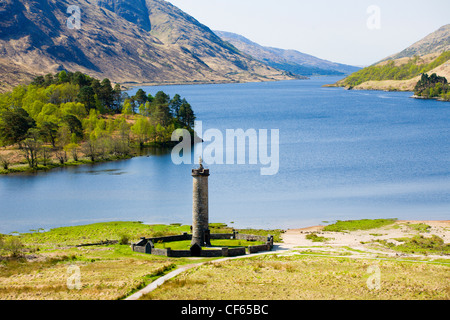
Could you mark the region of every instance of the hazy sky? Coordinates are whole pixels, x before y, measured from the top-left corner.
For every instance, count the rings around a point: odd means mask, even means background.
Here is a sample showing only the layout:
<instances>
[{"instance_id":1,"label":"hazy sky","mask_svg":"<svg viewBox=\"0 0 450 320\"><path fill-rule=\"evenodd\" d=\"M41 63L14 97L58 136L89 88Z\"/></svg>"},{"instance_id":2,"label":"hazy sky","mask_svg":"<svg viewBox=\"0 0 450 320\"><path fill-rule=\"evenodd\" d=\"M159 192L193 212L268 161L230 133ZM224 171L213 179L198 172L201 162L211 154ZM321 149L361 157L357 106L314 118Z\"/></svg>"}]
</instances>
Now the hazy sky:
<instances>
[{"instance_id":1,"label":"hazy sky","mask_svg":"<svg viewBox=\"0 0 450 320\"><path fill-rule=\"evenodd\" d=\"M306 1L302 0L168 0L173 4L214 30L228 31L240 34L262 45L288 49L293 49L328 60L354 65L369 65L385 57L400 51L442 26L450 22L450 0L345 0L341 1L323 0Z\"/></svg>"}]
</instances>

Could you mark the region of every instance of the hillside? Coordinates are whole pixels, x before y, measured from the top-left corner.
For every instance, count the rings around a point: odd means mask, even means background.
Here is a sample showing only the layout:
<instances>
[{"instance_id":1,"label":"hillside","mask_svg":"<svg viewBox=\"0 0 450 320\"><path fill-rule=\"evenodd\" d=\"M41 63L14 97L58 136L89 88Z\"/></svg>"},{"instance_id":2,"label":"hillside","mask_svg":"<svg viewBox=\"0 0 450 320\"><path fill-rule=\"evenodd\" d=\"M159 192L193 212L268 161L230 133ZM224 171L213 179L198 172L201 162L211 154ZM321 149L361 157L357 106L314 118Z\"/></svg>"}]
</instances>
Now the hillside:
<instances>
[{"instance_id":1,"label":"hillside","mask_svg":"<svg viewBox=\"0 0 450 320\"><path fill-rule=\"evenodd\" d=\"M254 58L267 64L273 67L303 76L324 75L340 75L349 74L361 69L357 67L331 62L294 50L287 50L276 48L262 46L240 35L234 33L221 31L213 31L224 40L227 41L241 51L248 54Z\"/></svg>"},{"instance_id":2,"label":"hillside","mask_svg":"<svg viewBox=\"0 0 450 320\"><path fill-rule=\"evenodd\" d=\"M443 26L434 32L400 52L382 60L397 59L408 57L413 57L416 55L422 56L430 54L442 53L442 52L450 50L450 24L446 24L448 25Z\"/></svg>"},{"instance_id":3,"label":"hillside","mask_svg":"<svg viewBox=\"0 0 450 320\"><path fill-rule=\"evenodd\" d=\"M397 54L388 57L373 65L358 71L330 86L338 86L350 89L375 90L402 91L414 91L414 87L420 79L423 73L432 74L450 79L450 25L446 25Z\"/></svg>"},{"instance_id":4,"label":"hillside","mask_svg":"<svg viewBox=\"0 0 450 320\"><path fill-rule=\"evenodd\" d=\"M0 74L0 90L5 91L23 81L29 81L35 76L65 70L74 72L79 71L98 78L108 78L113 82L132 83L194 83L262 81L292 79L287 73L270 67L245 55L215 35L210 29L168 2L161 0L38 0L5 0L0 3L0 70L5 71ZM65 12L70 5L79 5L81 12L81 29L69 29L66 24L70 14Z\"/></svg>"}]
</instances>

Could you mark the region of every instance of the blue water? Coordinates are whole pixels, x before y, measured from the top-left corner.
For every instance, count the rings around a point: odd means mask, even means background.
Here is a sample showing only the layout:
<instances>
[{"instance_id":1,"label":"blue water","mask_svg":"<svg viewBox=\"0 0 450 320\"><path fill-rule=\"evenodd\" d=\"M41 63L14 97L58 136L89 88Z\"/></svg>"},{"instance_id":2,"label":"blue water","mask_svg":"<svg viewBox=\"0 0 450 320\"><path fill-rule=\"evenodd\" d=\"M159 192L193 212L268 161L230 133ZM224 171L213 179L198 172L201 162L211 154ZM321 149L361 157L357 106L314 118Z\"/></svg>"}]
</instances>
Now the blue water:
<instances>
[{"instance_id":1,"label":"blue water","mask_svg":"<svg viewBox=\"0 0 450 320\"><path fill-rule=\"evenodd\" d=\"M149 94L162 90L171 95L178 93L189 101L203 126L203 131L213 128L218 129L225 135L225 129L279 129L279 172L272 176L261 176L260 171L261 165L227 165L209 164L210 221L227 223L236 227L289 228L308 226L328 221L369 218L430 219L450 219L450 103L411 99L411 92L346 91L340 88L322 88L323 84L335 82L339 78L315 78L308 80L239 84L149 87L142 88ZM192 179L190 172L194 164L174 165L171 160L170 151L161 152L124 161L56 170L34 175L13 175L0 177L0 229L2 233L115 220L139 220L148 223L191 223ZM138 89L130 90L131 95Z\"/></svg>"}]
</instances>

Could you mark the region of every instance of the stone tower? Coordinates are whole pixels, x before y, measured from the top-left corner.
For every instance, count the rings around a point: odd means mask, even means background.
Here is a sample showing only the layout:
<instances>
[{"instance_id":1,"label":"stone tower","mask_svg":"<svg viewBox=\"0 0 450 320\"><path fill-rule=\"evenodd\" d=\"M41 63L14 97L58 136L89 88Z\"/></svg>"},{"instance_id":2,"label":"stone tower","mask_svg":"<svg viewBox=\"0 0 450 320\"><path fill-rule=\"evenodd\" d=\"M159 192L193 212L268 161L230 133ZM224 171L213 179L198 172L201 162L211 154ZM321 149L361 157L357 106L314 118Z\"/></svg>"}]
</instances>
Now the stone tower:
<instances>
[{"instance_id":1,"label":"stone tower","mask_svg":"<svg viewBox=\"0 0 450 320\"><path fill-rule=\"evenodd\" d=\"M209 169L203 169L202 160L200 157L199 163L200 165L198 169L192 169L193 183L193 214L192 237L191 247L195 245L199 247L210 246L209 216L208 207L208 185Z\"/></svg>"}]
</instances>

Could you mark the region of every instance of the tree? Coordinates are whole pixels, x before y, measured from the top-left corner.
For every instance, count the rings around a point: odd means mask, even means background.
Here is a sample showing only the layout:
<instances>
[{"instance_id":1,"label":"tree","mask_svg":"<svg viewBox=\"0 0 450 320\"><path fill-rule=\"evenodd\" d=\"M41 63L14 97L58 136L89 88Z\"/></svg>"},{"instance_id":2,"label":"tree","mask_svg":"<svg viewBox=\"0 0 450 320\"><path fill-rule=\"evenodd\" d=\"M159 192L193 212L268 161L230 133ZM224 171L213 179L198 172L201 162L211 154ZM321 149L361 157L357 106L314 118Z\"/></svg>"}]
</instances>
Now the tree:
<instances>
[{"instance_id":1,"label":"tree","mask_svg":"<svg viewBox=\"0 0 450 320\"><path fill-rule=\"evenodd\" d=\"M167 106L170 102L170 96L166 94L162 91L158 91L155 96L153 102L156 104L162 105L167 104Z\"/></svg>"},{"instance_id":2,"label":"tree","mask_svg":"<svg viewBox=\"0 0 450 320\"><path fill-rule=\"evenodd\" d=\"M163 104L165 105L156 105L154 111L152 112L152 116L155 120L155 121L163 126L169 125L168 124L171 118L170 110L167 104Z\"/></svg>"},{"instance_id":3,"label":"tree","mask_svg":"<svg viewBox=\"0 0 450 320\"><path fill-rule=\"evenodd\" d=\"M89 138L83 146L83 152L84 152L86 156L88 156L91 160L93 163L96 159L98 150L97 152L98 145L97 147L97 138L94 131L89 136Z\"/></svg>"},{"instance_id":4,"label":"tree","mask_svg":"<svg viewBox=\"0 0 450 320\"><path fill-rule=\"evenodd\" d=\"M22 148L25 154L25 157L28 163L30 168L37 168L38 163L37 158L38 160L38 153L39 153L42 142L40 139L39 131L37 129L33 128L29 130L26 140L25 138L22 143L23 144L23 148Z\"/></svg>"},{"instance_id":5,"label":"tree","mask_svg":"<svg viewBox=\"0 0 450 320\"><path fill-rule=\"evenodd\" d=\"M138 106L145 104L148 100L148 98L146 94L142 89L138 89L138 90L134 96L132 97L137 104Z\"/></svg>"},{"instance_id":6,"label":"tree","mask_svg":"<svg viewBox=\"0 0 450 320\"><path fill-rule=\"evenodd\" d=\"M180 108L183 103L183 102L179 94L176 94L171 101L170 104L171 115L176 118L178 118ZM185 101L184 98L183 100Z\"/></svg>"},{"instance_id":7,"label":"tree","mask_svg":"<svg viewBox=\"0 0 450 320\"><path fill-rule=\"evenodd\" d=\"M54 79L53 74L49 73L44 76L44 86L46 86L46 87L54 83Z\"/></svg>"},{"instance_id":8,"label":"tree","mask_svg":"<svg viewBox=\"0 0 450 320\"><path fill-rule=\"evenodd\" d=\"M166 126L169 122L172 117L171 111L169 106L170 100L170 96L166 94L162 91L158 91L160 92L157 92L151 104L151 115L155 120L155 121L163 126Z\"/></svg>"},{"instance_id":9,"label":"tree","mask_svg":"<svg viewBox=\"0 0 450 320\"><path fill-rule=\"evenodd\" d=\"M42 155L43 166L44 165L45 167L50 159L51 149L49 146L45 145L41 145L39 152L40 151Z\"/></svg>"},{"instance_id":10,"label":"tree","mask_svg":"<svg viewBox=\"0 0 450 320\"><path fill-rule=\"evenodd\" d=\"M85 86L89 86L90 85L90 81L89 81L87 76L84 74L78 71L74 73L72 77L72 83L79 86L81 88Z\"/></svg>"},{"instance_id":11,"label":"tree","mask_svg":"<svg viewBox=\"0 0 450 320\"><path fill-rule=\"evenodd\" d=\"M81 121L75 116L70 114L65 116L61 119L61 122L67 124L68 127L71 133L71 134L75 134L78 138L82 139L83 137L83 127Z\"/></svg>"},{"instance_id":12,"label":"tree","mask_svg":"<svg viewBox=\"0 0 450 320\"><path fill-rule=\"evenodd\" d=\"M28 130L35 127L36 123L28 114L23 108L15 108L15 109L3 111L0 117L0 137L3 143L9 145L19 143L19 147L21 147L21 141L27 136Z\"/></svg>"},{"instance_id":13,"label":"tree","mask_svg":"<svg viewBox=\"0 0 450 320\"><path fill-rule=\"evenodd\" d=\"M131 103L129 99L126 99L122 109L122 114L126 115L130 115L133 114L133 109Z\"/></svg>"},{"instance_id":14,"label":"tree","mask_svg":"<svg viewBox=\"0 0 450 320\"><path fill-rule=\"evenodd\" d=\"M194 122L196 118L190 104L184 99L183 98L183 102L180 107L178 115L179 120L184 126L188 127L192 127L194 126Z\"/></svg>"},{"instance_id":15,"label":"tree","mask_svg":"<svg viewBox=\"0 0 450 320\"><path fill-rule=\"evenodd\" d=\"M90 86L85 86L80 89L80 90L77 96L77 102L83 103L88 113L91 109L95 108L95 94L94 89Z\"/></svg>"},{"instance_id":16,"label":"tree","mask_svg":"<svg viewBox=\"0 0 450 320\"><path fill-rule=\"evenodd\" d=\"M116 119L116 125L115 125L118 130L120 138L125 141L126 141L128 145L130 141L130 134L131 130L130 127L131 127L129 123L127 123L126 119L123 117L121 117Z\"/></svg>"},{"instance_id":17,"label":"tree","mask_svg":"<svg viewBox=\"0 0 450 320\"><path fill-rule=\"evenodd\" d=\"M121 111L121 106L123 99L121 88L120 84L116 83L113 90L113 111L116 113L120 113Z\"/></svg>"},{"instance_id":18,"label":"tree","mask_svg":"<svg viewBox=\"0 0 450 320\"><path fill-rule=\"evenodd\" d=\"M11 163L11 154L0 154L0 165L3 169L8 170L9 166Z\"/></svg>"},{"instance_id":19,"label":"tree","mask_svg":"<svg viewBox=\"0 0 450 320\"><path fill-rule=\"evenodd\" d=\"M108 111L112 111L114 102L114 91L111 84L110 80L108 78L104 78L106 79L103 79L100 85L99 91L97 94L99 99L106 108Z\"/></svg>"},{"instance_id":20,"label":"tree","mask_svg":"<svg viewBox=\"0 0 450 320\"><path fill-rule=\"evenodd\" d=\"M69 153L71 154L74 161L78 161L78 150L80 149L80 145L75 143L69 143L68 145L64 146L64 151Z\"/></svg>"},{"instance_id":21,"label":"tree","mask_svg":"<svg viewBox=\"0 0 450 320\"><path fill-rule=\"evenodd\" d=\"M56 146L55 144L57 136L59 126L55 123L46 121L41 124L40 129L41 136L45 139L43 140L51 143L53 148L57 147Z\"/></svg>"},{"instance_id":22,"label":"tree","mask_svg":"<svg viewBox=\"0 0 450 320\"><path fill-rule=\"evenodd\" d=\"M64 70L62 70L58 75L58 83L65 83L69 81L69 79L66 71Z\"/></svg>"},{"instance_id":23,"label":"tree","mask_svg":"<svg viewBox=\"0 0 450 320\"><path fill-rule=\"evenodd\" d=\"M40 87L44 85L45 81L44 76L38 76L30 83L33 85Z\"/></svg>"},{"instance_id":24,"label":"tree","mask_svg":"<svg viewBox=\"0 0 450 320\"><path fill-rule=\"evenodd\" d=\"M148 139L149 137L148 133L149 134L150 123L147 117L139 117L135 123L131 128L131 130L136 136L139 143L140 148L143 148L144 144Z\"/></svg>"},{"instance_id":25,"label":"tree","mask_svg":"<svg viewBox=\"0 0 450 320\"><path fill-rule=\"evenodd\" d=\"M90 85L93 90L94 90L94 94L99 94L101 89L101 84L99 80L97 79L92 79L91 83Z\"/></svg>"}]
</instances>

